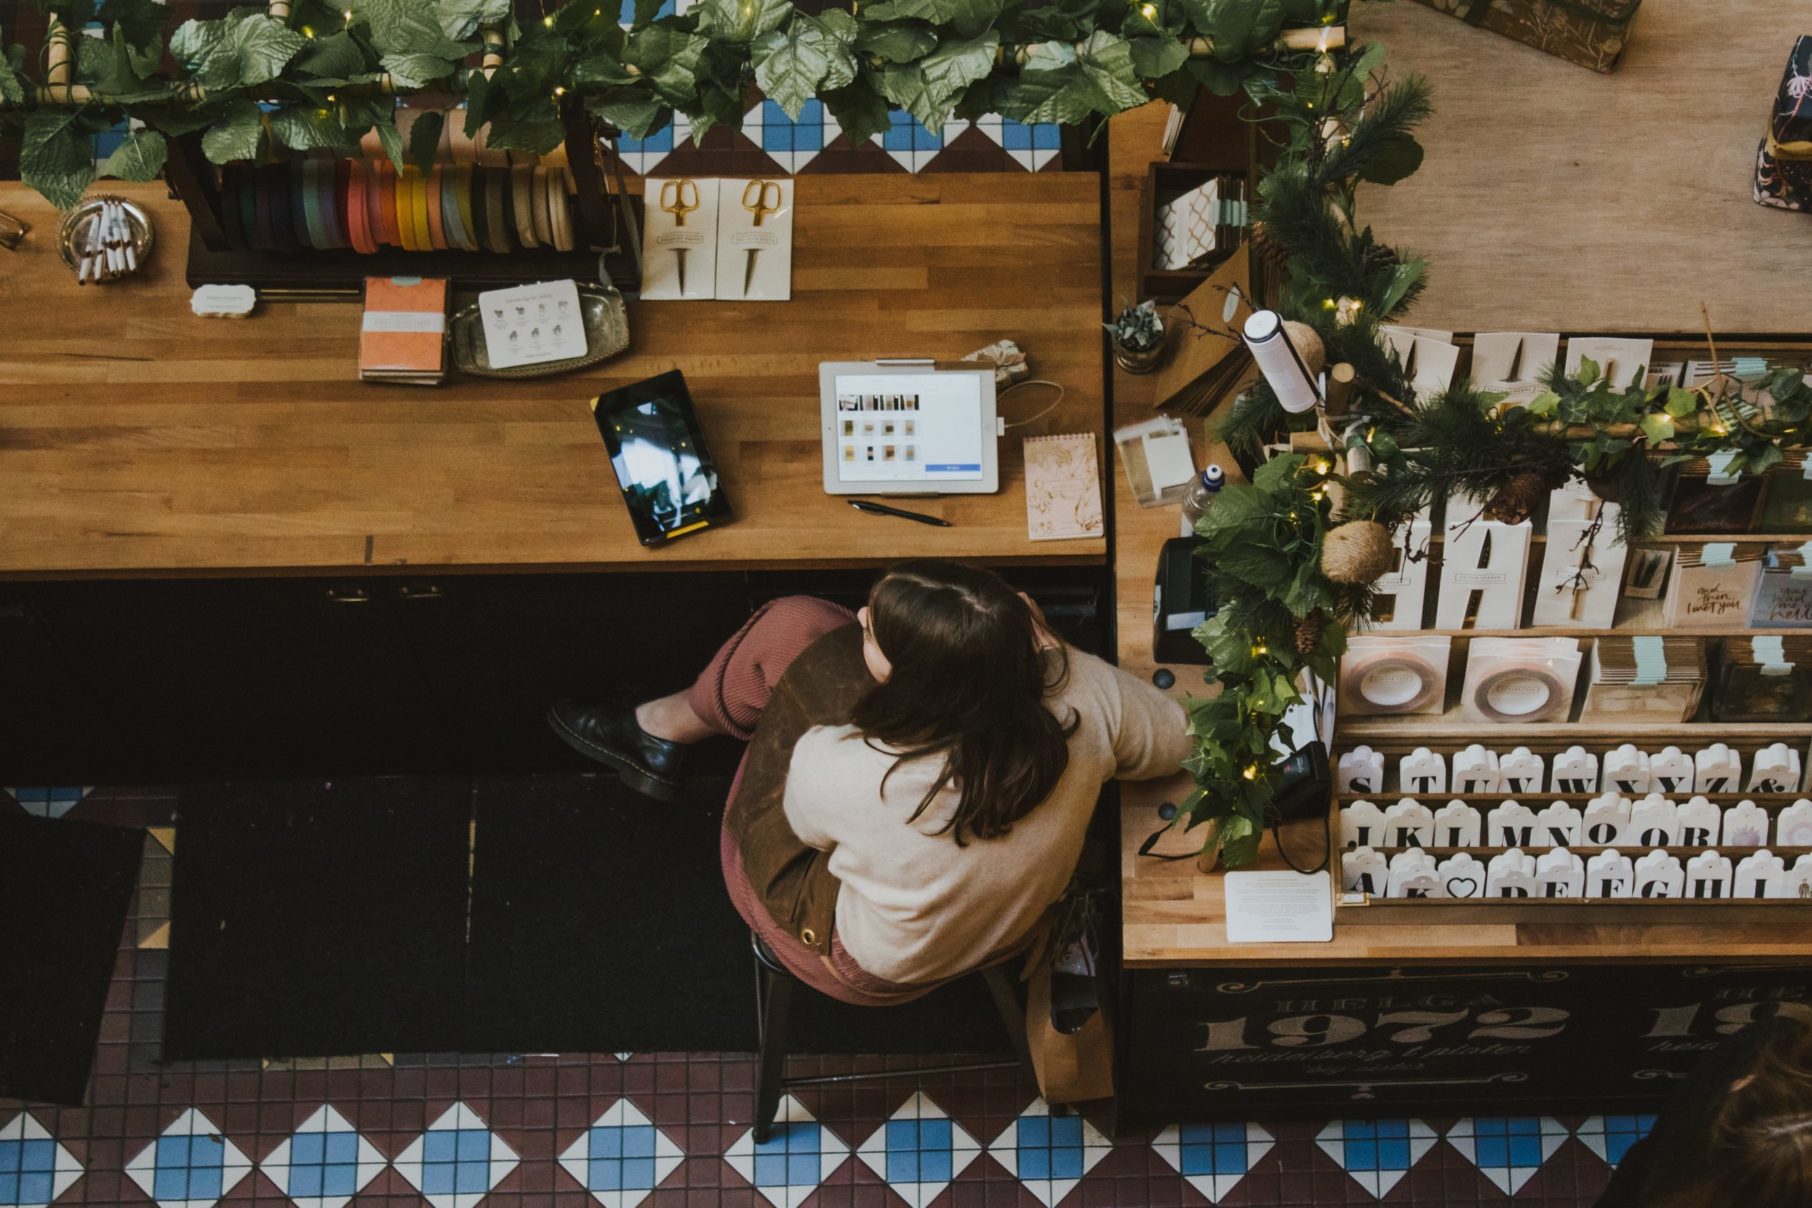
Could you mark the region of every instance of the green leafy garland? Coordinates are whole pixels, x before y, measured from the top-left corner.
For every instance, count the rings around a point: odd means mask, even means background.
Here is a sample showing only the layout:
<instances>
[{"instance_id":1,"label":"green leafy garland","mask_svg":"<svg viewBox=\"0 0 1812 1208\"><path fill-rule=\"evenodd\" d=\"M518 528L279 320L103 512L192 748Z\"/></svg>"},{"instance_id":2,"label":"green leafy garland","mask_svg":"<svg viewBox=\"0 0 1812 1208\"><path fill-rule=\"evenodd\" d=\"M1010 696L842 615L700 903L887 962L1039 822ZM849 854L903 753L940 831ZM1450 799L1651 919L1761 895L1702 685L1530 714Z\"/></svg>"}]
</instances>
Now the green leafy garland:
<instances>
[{"instance_id":1,"label":"green leafy garland","mask_svg":"<svg viewBox=\"0 0 1812 1208\"><path fill-rule=\"evenodd\" d=\"M514 25L508 0L294 0L281 20L254 6L236 9L220 20L186 22L164 39L170 11L155 0L36 0L69 31L100 22L98 34L77 34L72 80L27 70L22 47L0 53L0 118L21 126L23 179L62 208L73 205L94 176L89 138L130 116L147 125L101 166L101 174L136 180L153 178L167 158L166 138L204 130L204 153L215 163L263 157L273 146L353 154L364 134L375 129L395 163L428 161L442 123L418 124L409 148L396 128L389 93L425 90L466 99L465 132L488 128L491 148L546 153L563 139L562 106L570 101L633 137L647 137L683 112L698 139L715 126L739 127L752 84L796 118L807 100L818 96L854 143L887 130L894 105L935 131L950 117L998 112L1018 121L1075 124L1135 107L1157 96L1187 104L1201 86L1223 94L1305 56L1288 45L1315 43L1344 16L1347 0L856 0L812 14L785 0L699 0L685 15L657 16L661 0L636 0L632 28L620 27L618 0L572 0L525 29ZM488 29L501 30L501 66L489 75L470 63Z\"/></svg>"},{"instance_id":2,"label":"green leafy garland","mask_svg":"<svg viewBox=\"0 0 1812 1208\"><path fill-rule=\"evenodd\" d=\"M1213 821L1203 852L1235 867L1254 859L1279 783L1284 711L1301 700L1306 673L1330 684L1349 629L1371 616L1379 564L1356 578L1329 555L1369 544L1388 553L1389 531L1457 492L1478 501L1486 518L1520 523L1558 486L1581 477L1603 498L1619 503L1618 538L1630 544L1660 532L1665 466L1689 459L1725 456L1730 472L1764 473L1788 452L1812 446L1812 393L1798 368L1777 366L1746 382L1724 375L1695 390L1642 385L1614 386L1589 359L1570 377L1550 368L1544 391L1523 407L1462 381L1430 399L1415 401L1403 366L1385 347L1378 329L1412 305L1424 284L1425 263L1381 244L1354 217L1357 184L1391 184L1413 172L1422 158L1412 128L1429 113L1428 89L1419 79L1386 80L1380 47L1351 45L1287 73L1247 80L1246 91L1273 111L1280 155L1256 188L1254 222L1259 259L1282 266L1285 281L1268 305L1316 330L1328 362L1352 365L1356 385L1334 451L1273 457L1257 469L1250 486L1227 487L1197 527L1217 582L1220 610L1195 632L1213 660L1207 697L1190 701L1194 790L1178 817L1183 827ZM1255 463L1268 443L1316 426L1317 415L1289 416L1262 379L1232 405L1216 433L1244 462ZM1343 473L1335 459L1358 448L1357 470Z\"/></svg>"}]
</instances>

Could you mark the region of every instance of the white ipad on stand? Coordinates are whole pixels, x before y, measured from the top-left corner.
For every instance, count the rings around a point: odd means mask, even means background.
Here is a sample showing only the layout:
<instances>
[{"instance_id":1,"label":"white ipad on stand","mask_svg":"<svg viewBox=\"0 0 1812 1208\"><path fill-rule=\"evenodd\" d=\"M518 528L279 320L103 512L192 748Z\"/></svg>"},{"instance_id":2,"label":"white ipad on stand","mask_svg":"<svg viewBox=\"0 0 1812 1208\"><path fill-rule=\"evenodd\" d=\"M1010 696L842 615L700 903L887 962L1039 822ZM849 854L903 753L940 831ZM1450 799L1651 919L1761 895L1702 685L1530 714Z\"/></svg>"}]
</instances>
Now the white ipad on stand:
<instances>
[{"instance_id":1,"label":"white ipad on stand","mask_svg":"<svg viewBox=\"0 0 1812 1208\"><path fill-rule=\"evenodd\" d=\"M823 487L828 494L913 495L998 492L999 486L995 368L944 368L929 360L881 360L869 362L829 362L820 364Z\"/></svg>"}]
</instances>

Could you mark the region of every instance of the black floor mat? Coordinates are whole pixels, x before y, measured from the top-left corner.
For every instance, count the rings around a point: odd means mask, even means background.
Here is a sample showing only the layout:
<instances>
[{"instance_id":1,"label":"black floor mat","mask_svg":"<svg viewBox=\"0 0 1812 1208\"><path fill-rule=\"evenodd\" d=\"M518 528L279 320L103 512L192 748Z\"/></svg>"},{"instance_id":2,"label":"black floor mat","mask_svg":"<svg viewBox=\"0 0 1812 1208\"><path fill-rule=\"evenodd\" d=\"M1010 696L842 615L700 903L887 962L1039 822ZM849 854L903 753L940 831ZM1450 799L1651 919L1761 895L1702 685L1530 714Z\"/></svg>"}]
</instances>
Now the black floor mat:
<instances>
[{"instance_id":1,"label":"black floor mat","mask_svg":"<svg viewBox=\"0 0 1812 1208\"><path fill-rule=\"evenodd\" d=\"M695 779L680 802L660 805L625 790L613 776L485 780L478 784L466 1047L475 1051L746 1051L755 1047L754 985L747 930L728 900L720 872L718 834L726 779ZM912 1004L891 1008L848 1007L806 990L795 995L790 1048L799 1053L1009 1052L1010 1042L980 978L969 978Z\"/></svg>"},{"instance_id":2,"label":"black floor mat","mask_svg":"<svg viewBox=\"0 0 1812 1208\"><path fill-rule=\"evenodd\" d=\"M143 831L80 822L0 815L0 985L7 989L0 997L0 1097L73 1104L82 1102L143 848Z\"/></svg>"},{"instance_id":3,"label":"black floor mat","mask_svg":"<svg viewBox=\"0 0 1812 1208\"><path fill-rule=\"evenodd\" d=\"M312 1056L398 1051L451 1051L460 1048L471 785L467 779L397 778L368 780L244 783L183 789L179 794L164 1055L170 1059Z\"/></svg>"}]
</instances>

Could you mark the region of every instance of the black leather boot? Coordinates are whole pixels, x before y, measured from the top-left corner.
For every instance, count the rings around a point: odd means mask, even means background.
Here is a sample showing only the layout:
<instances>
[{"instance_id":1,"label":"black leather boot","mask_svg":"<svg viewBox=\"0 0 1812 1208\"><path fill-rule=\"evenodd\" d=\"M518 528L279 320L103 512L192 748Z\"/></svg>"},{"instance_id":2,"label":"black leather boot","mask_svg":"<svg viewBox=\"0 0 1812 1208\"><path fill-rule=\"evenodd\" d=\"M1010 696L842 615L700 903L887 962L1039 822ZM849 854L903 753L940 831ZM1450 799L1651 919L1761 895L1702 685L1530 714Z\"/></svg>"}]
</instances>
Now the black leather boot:
<instances>
[{"instance_id":1,"label":"black leather boot","mask_svg":"<svg viewBox=\"0 0 1812 1208\"><path fill-rule=\"evenodd\" d=\"M677 798L682 781L686 746L647 734L637 723L632 706L586 705L564 700L550 707L547 719L555 734L578 752L617 771L627 786L658 801L668 802Z\"/></svg>"}]
</instances>

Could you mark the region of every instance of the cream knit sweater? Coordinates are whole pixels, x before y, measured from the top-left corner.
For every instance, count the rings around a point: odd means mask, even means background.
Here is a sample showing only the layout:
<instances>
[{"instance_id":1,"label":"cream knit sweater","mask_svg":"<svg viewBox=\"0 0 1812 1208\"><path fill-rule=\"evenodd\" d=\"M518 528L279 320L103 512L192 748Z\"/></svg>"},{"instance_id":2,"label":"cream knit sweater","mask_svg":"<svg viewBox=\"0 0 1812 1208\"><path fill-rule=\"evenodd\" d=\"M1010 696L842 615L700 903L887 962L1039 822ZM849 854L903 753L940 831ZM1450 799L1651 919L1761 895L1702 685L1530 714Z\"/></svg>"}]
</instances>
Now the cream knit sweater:
<instances>
[{"instance_id":1,"label":"cream knit sweater","mask_svg":"<svg viewBox=\"0 0 1812 1208\"><path fill-rule=\"evenodd\" d=\"M1045 704L1060 720L1076 714L1081 721L1069 739L1068 766L1049 796L1002 837L983 841L970 835L960 848L949 833L937 834L956 802L949 786L915 824L906 822L940 770L937 756L907 761L880 787L897 757L867 745L853 726L816 727L801 737L794 750L784 797L786 817L801 841L830 853L828 867L841 883L834 926L844 948L868 973L908 985L945 979L974 968L984 959L1021 938L1065 889L1076 866L1100 789L1110 778L1151 778L1174 772L1189 749L1184 710L1152 686L1092 656L1070 648L1068 680Z\"/></svg>"}]
</instances>

